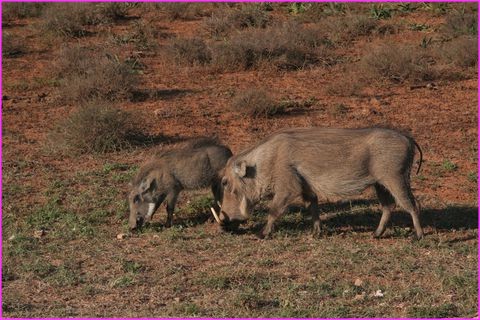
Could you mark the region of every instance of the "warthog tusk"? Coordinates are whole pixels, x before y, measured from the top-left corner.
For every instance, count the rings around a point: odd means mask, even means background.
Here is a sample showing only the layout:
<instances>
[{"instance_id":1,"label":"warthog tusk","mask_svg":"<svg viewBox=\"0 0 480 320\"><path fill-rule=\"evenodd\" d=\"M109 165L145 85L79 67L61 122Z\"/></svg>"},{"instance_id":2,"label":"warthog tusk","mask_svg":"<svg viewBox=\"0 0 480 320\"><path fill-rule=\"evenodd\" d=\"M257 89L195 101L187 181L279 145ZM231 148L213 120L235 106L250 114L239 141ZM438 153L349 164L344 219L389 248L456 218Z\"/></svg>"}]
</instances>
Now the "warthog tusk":
<instances>
[{"instance_id":1,"label":"warthog tusk","mask_svg":"<svg viewBox=\"0 0 480 320\"><path fill-rule=\"evenodd\" d=\"M148 205L148 209L147 216L150 217L153 215L155 207L155 203L149 203Z\"/></svg>"},{"instance_id":2,"label":"warthog tusk","mask_svg":"<svg viewBox=\"0 0 480 320\"><path fill-rule=\"evenodd\" d=\"M221 204L218 200L217 202L217 206L218 204L219 208L221 208Z\"/></svg>"},{"instance_id":3,"label":"warthog tusk","mask_svg":"<svg viewBox=\"0 0 480 320\"><path fill-rule=\"evenodd\" d=\"M220 220L214 208L212 207L210 207L212 213L214 217L218 224L219 223L220 225Z\"/></svg>"}]
</instances>

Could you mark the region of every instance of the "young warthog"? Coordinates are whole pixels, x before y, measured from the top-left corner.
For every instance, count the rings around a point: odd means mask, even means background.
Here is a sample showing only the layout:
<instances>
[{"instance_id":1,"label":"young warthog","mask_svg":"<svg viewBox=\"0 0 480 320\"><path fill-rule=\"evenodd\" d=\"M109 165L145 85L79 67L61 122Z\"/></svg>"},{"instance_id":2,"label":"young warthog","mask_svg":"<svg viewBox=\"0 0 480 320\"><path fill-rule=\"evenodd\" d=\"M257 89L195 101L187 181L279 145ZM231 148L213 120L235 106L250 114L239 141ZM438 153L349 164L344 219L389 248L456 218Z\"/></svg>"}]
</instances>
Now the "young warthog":
<instances>
[{"instance_id":1,"label":"young warthog","mask_svg":"<svg viewBox=\"0 0 480 320\"><path fill-rule=\"evenodd\" d=\"M383 214L374 236L379 237L383 234L395 202L411 214L417 237L422 239L423 233L419 220L419 207L411 191L410 184L410 174L416 146L420 153L419 171L422 160L421 150L414 140L393 130L376 128L360 129L299 128L280 131L268 137L254 146L229 159L227 163L222 181L224 192L219 219L222 226L231 226L247 219L253 205L263 198L272 197L267 223L261 232L260 237L268 236L272 231L275 220L283 214L289 204L299 198L308 204L308 209L313 218L313 233L320 233L320 223L317 196L346 196L356 194L373 185L378 196Z\"/></svg>"},{"instance_id":2,"label":"young warthog","mask_svg":"<svg viewBox=\"0 0 480 320\"><path fill-rule=\"evenodd\" d=\"M167 221L166 226L171 227L174 209L180 191L184 189L197 189L211 186L216 204L222 199L222 189L220 183L221 173L227 161L232 155L230 149L210 139L201 139L189 143L183 148L165 152L149 163L142 167L131 183L131 191L128 198L130 207L129 224L130 230L140 226L146 221L150 221L154 213L165 199L167 203Z\"/></svg>"}]
</instances>

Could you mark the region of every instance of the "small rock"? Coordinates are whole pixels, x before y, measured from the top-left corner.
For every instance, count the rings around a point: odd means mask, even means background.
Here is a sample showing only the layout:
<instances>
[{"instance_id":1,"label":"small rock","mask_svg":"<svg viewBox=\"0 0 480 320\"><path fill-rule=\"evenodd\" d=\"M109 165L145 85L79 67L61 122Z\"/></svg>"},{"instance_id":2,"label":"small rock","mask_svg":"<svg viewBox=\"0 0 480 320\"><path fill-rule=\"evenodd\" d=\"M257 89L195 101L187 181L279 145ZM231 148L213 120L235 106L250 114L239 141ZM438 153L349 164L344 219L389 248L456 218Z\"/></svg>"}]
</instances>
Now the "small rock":
<instances>
[{"instance_id":1,"label":"small rock","mask_svg":"<svg viewBox=\"0 0 480 320\"><path fill-rule=\"evenodd\" d=\"M383 297L384 295L384 294L381 290L377 290L373 295L375 297Z\"/></svg>"},{"instance_id":2,"label":"small rock","mask_svg":"<svg viewBox=\"0 0 480 320\"><path fill-rule=\"evenodd\" d=\"M179 303L180 302L180 298L179 297L175 297L174 300L175 302Z\"/></svg>"},{"instance_id":3,"label":"small rock","mask_svg":"<svg viewBox=\"0 0 480 320\"><path fill-rule=\"evenodd\" d=\"M363 292L360 294L355 295L354 299L353 299L354 301L363 300L365 297L366 293L364 292Z\"/></svg>"},{"instance_id":4,"label":"small rock","mask_svg":"<svg viewBox=\"0 0 480 320\"><path fill-rule=\"evenodd\" d=\"M33 234L34 238L35 238L39 239L45 235L45 230L41 229L42 230L35 230L34 232L34 236Z\"/></svg>"},{"instance_id":5,"label":"small rock","mask_svg":"<svg viewBox=\"0 0 480 320\"><path fill-rule=\"evenodd\" d=\"M15 239L15 235L11 235L8 239L10 241L14 240Z\"/></svg>"},{"instance_id":6,"label":"small rock","mask_svg":"<svg viewBox=\"0 0 480 320\"><path fill-rule=\"evenodd\" d=\"M378 99L374 97L370 99L370 104L374 106L380 106L381 104L379 100L380 99Z\"/></svg>"},{"instance_id":7,"label":"small rock","mask_svg":"<svg viewBox=\"0 0 480 320\"><path fill-rule=\"evenodd\" d=\"M363 281L361 279L357 278L354 283L355 286L358 287L359 287L363 285Z\"/></svg>"},{"instance_id":8,"label":"small rock","mask_svg":"<svg viewBox=\"0 0 480 320\"><path fill-rule=\"evenodd\" d=\"M124 233L121 233L117 234L116 238L119 240L122 240L128 237L128 235Z\"/></svg>"}]
</instances>

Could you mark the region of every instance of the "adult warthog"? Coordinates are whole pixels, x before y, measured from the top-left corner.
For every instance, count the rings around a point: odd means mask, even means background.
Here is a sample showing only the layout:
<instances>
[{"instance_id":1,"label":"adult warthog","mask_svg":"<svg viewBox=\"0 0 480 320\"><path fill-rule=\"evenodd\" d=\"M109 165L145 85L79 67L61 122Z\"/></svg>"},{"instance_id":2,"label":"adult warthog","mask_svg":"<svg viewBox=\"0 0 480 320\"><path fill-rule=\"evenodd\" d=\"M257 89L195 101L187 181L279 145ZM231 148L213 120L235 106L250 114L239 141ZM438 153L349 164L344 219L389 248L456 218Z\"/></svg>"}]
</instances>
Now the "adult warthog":
<instances>
[{"instance_id":1,"label":"adult warthog","mask_svg":"<svg viewBox=\"0 0 480 320\"><path fill-rule=\"evenodd\" d=\"M416 146L420 153L419 171L422 160L422 154L419 146L413 139L392 130L379 128L357 129L311 128L295 128L280 131L266 138L262 141L228 160L222 180L224 191L223 200L218 218L222 226L236 226L247 218L254 205L263 198L272 197L267 222L259 236L266 237L272 232L274 223L286 210L289 204L300 198L308 205L308 210L313 218L313 233L320 233L320 223L317 196L348 196L360 193L369 186L374 186L381 205L382 216L374 236L379 237L383 234L395 203L411 214L417 238L423 238L423 233L419 218L419 207L411 191L410 184L410 174Z\"/></svg>"},{"instance_id":2,"label":"adult warthog","mask_svg":"<svg viewBox=\"0 0 480 320\"><path fill-rule=\"evenodd\" d=\"M131 190L128 198L130 207L129 224L130 229L134 229L149 221L162 202L166 200L167 219L166 226L171 227L174 209L180 191L184 189L197 189L210 186L217 204L222 199L222 191L220 183L222 172L227 161L232 155L230 149L211 139L199 139L188 143L184 148L168 151L161 154L154 160L142 167L137 175L130 184Z\"/></svg>"}]
</instances>

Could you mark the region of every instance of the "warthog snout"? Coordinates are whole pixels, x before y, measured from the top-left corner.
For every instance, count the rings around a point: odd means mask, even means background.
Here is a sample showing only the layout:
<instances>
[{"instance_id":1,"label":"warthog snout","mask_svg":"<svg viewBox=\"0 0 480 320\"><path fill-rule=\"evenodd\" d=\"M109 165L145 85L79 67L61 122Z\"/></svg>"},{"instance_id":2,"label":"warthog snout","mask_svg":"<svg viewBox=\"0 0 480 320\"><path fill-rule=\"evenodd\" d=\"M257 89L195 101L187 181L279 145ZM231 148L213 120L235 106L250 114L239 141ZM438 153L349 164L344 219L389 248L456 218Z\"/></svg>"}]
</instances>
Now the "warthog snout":
<instances>
[{"instance_id":1,"label":"warthog snout","mask_svg":"<svg viewBox=\"0 0 480 320\"><path fill-rule=\"evenodd\" d=\"M134 230L141 227L144 224L145 220L143 217L139 216L135 219L137 220L131 221L129 223L129 228L130 230Z\"/></svg>"}]
</instances>

